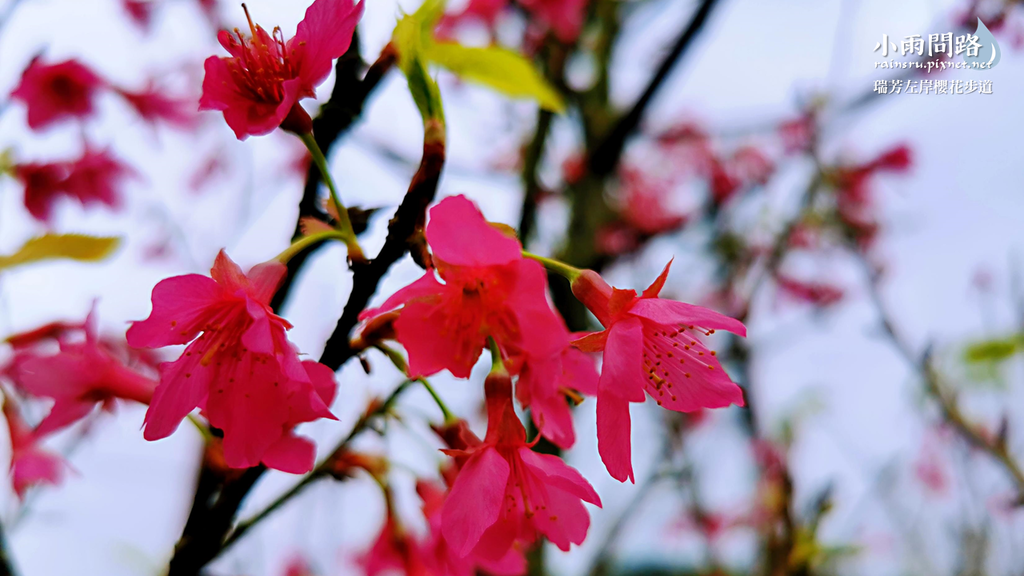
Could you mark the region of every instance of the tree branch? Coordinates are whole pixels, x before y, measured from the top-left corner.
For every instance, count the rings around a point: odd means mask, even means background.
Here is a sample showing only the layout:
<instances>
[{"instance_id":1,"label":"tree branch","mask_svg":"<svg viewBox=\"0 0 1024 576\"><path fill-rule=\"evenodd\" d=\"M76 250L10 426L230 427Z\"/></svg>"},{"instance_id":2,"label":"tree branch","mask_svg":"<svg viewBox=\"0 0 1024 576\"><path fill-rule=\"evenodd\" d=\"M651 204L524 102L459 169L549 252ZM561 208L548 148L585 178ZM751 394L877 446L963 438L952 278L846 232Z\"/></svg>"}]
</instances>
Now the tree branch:
<instances>
[{"instance_id":1,"label":"tree branch","mask_svg":"<svg viewBox=\"0 0 1024 576\"><path fill-rule=\"evenodd\" d=\"M388 44L360 81L358 74L364 64L355 47L340 58L336 65L336 83L330 99L323 107L313 123L314 138L325 155L329 155L331 150L340 137L347 132L361 115L366 101L396 61L396 52ZM293 239L301 235L300 222L302 218L311 217L326 220L328 216L320 209L319 192L322 181L322 176L316 166L311 164L308 170L306 182L299 204L299 212ZM273 310L280 311L291 292L295 278L307 260L321 246L317 245L302 251L289 260L287 273L285 278L270 304ZM357 46L357 39L353 38L353 47Z\"/></svg>"},{"instance_id":2,"label":"tree branch","mask_svg":"<svg viewBox=\"0 0 1024 576\"><path fill-rule=\"evenodd\" d=\"M655 74L641 95L629 111L617 121L611 130L591 153L588 160L588 169L593 175L606 176L613 172L624 149L627 139L638 127L648 105L697 36L704 28L711 12L719 0L702 0L690 21L660 64Z\"/></svg>"}]
</instances>

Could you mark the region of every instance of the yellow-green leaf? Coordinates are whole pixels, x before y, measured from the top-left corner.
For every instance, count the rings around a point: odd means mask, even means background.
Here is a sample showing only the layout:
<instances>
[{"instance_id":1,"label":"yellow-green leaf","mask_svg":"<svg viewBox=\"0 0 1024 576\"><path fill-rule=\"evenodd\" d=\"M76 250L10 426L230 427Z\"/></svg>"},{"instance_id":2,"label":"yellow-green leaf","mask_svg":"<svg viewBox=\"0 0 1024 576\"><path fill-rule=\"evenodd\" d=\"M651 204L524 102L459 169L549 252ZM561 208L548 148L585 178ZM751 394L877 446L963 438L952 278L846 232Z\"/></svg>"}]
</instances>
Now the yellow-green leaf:
<instances>
[{"instance_id":1,"label":"yellow-green leaf","mask_svg":"<svg viewBox=\"0 0 1024 576\"><path fill-rule=\"evenodd\" d=\"M1024 348L1024 340L1021 335L1015 335L1006 338L977 342L968 346L965 353L965 358L968 363L995 362L1000 362L1006 360Z\"/></svg>"},{"instance_id":2,"label":"yellow-green leaf","mask_svg":"<svg viewBox=\"0 0 1024 576\"><path fill-rule=\"evenodd\" d=\"M534 99L542 108L556 112L564 110L563 100L554 88L540 75L531 62L516 52L500 47L467 47L451 42L435 42L421 46L426 59L451 71L465 80L479 82L509 96Z\"/></svg>"},{"instance_id":3,"label":"yellow-green leaf","mask_svg":"<svg viewBox=\"0 0 1024 576\"><path fill-rule=\"evenodd\" d=\"M98 237L76 234L48 234L28 240L18 251L8 256L0 256L0 270L33 262L55 259L69 259L87 262L93 262L101 260L108 256L116 249L120 242L119 238L105 237Z\"/></svg>"}]
</instances>

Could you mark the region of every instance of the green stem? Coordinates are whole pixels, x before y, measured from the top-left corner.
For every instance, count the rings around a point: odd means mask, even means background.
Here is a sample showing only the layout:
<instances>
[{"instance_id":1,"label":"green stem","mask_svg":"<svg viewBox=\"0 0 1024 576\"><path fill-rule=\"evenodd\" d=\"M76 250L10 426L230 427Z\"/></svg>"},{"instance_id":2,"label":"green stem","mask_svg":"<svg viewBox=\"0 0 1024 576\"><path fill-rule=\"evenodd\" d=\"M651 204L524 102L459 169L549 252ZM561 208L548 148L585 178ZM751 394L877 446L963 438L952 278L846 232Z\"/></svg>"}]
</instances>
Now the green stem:
<instances>
[{"instance_id":1,"label":"green stem","mask_svg":"<svg viewBox=\"0 0 1024 576\"><path fill-rule=\"evenodd\" d=\"M332 239L337 239L345 242L348 238L344 232L339 230L330 230L316 233L304 236L294 242L276 257L277 260L285 264L298 253L313 245Z\"/></svg>"},{"instance_id":2,"label":"green stem","mask_svg":"<svg viewBox=\"0 0 1024 576\"><path fill-rule=\"evenodd\" d=\"M422 377L412 378L412 380L421 383L433 399L441 411L444 419L445 424L452 424L458 420L446 405L429 381ZM403 374L408 376L408 366L405 360L398 352L384 344L376 344L375 347L385 354L391 361Z\"/></svg>"},{"instance_id":3,"label":"green stem","mask_svg":"<svg viewBox=\"0 0 1024 576\"><path fill-rule=\"evenodd\" d=\"M525 258L532 259L544 265L547 269L564 277L571 282L575 280L580 274L583 271L561 261L533 254L524 250L522 253Z\"/></svg>"},{"instance_id":4,"label":"green stem","mask_svg":"<svg viewBox=\"0 0 1024 576\"><path fill-rule=\"evenodd\" d=\"M493 337L489 336L488 341L489 350L492 358L492 368L490 372L505 371L506 369L501 353L496 341Z\"/></svg>"},{"instance_id":5,"label":"green stem","mask_svg":"<svg viewBox=\"0 0 1024 576\"><path fill-rule=\"evenodd\" d=\"M339 231L344 235L344 239L349 251L349 257L354 261L364 261L365 258L356 238L346 207L341 201L338 193L336 184L329 170L325 156L311 133L306 133L299 136L310 152L313 162L317 165L329 190L331 201L337 213Z\"/></svg>"}]
</instances>

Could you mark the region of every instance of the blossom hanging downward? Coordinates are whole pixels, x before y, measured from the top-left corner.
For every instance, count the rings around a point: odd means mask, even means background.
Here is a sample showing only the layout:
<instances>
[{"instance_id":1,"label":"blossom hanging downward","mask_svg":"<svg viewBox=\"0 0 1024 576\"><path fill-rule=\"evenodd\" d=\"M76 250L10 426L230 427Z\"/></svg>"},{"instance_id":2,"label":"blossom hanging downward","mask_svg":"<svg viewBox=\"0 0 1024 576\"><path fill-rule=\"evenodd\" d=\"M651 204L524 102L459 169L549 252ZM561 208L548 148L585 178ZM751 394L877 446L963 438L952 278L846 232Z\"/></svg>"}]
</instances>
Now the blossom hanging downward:
<instances>
[{"instance_id":1,"label":"blossom hanging downward","mask_svg":"<svg viewBox=\"0 0 1024 576\"><path fill-rule=\"evenodd\" d=\"M555 327L558 321L546 298L546 274L538 263L523 258L519 243L489 224L475 205L463 196L445 198L431 210L425 234L433 255L434 270L428 270L424 276L391 296L379 309L365 310L360 319L366 320L402 306L394 325L397 339L407 350L409 357L409 375L413 377L430 375L447 368L456 377L466 378L486 345L488 335L492 335L503 350L512 346L543 358L561 350Z\"/></svg>"},{"instance_id":2,"label":"blossom hanging downward","mask_svg":"<svg viewBox=\"0 0 1024 576\"><path fill-rule=\"evenodd\" d=\"M634 290L622 290L609 286L596 272L585 270L572 283L573 293L597 318L606 329L575 341L575 345L585 352L603 351L603 365L598 387L597 417L599 452L610 474L620 481L632 480L629 402L644 402L645 392L657 401L658 405L679 412L744 404L742 391L723 370L712 352L699 339L721 328L744 337L747 331L741 322L699 306L658 298L668 274L671 261L655 282L638 297Z\"/></svg>"},{"instance_id":3,"label":"blossom hanging downward","mask_svg":"<svg viewBox=\"0 0 1024 576\"><path fill-rule=\"evenodd\" d=\"M600 498L584 478L556 456L536 453L526 441L526 433L513 408L511 377L502 367L489 374L485 384L488 418L487 434L481 444L462 450L447 450L449 454L457 457L468 456L455 481L442 511L442 533L455 555L461 557L470 555L495 561L505 557L516 541L533 542L539 532L564 551L584 540L591 521L582 500L601 507Z\"/></svg>"},{"instance_id":4,"label":"blossom hanging downward","mask_svg":"<svg viewBox=\"0 0 1024 576\"><path fill-rule=\"evenodd\" d=\"M169 278L159 282L153 291L153 311L146 320L134 322L127 334L129 344L138 347L157 347L188 344L179 360L161 365L161 380L146 416L144 438L154 440L168 436L194 408L201 407L211 424L224 432L224 457L228 466L242 468L260 464L296 474L311 470L316 449L310 440L293 435L292 430L298 423L333 417L328 408L337 389L330 369L313 361L299 361L297 351L284 334L292 325L273 313L268 304L287 270L277 260L255 266L247 275L221 251L208 277L194 274Z\"/></svg>"},{"instance_id":5,"label":"blossom hanging downward","mask_svg":"<svg viewBox=\"0 0 1024 576\"><path fill-rule=\"evenodd\" d=\"M576 392L596 397L598 390L598 373L590 357L570 344L571 337L561 318L556 321L549 329L562 343L561 348L553 354L542 356L526 354L522 357L515 391L516 397L524 408L529 408L532 419L540 433L558 447L569 449L575 441L571 409L567 401L567 396L576 397Z\"/></svg>"},{"instance_id":6,"label":"blossom hanging downward","mask_svg":"<svg viewBox=\"0 0 1024 576\"><path fill-rule=\"evenodd\" d=\"M298 133L309 133L312 128L310 117L299 104L300 98L315 97L315 88L330 75L332 61L348 50L356 26L362 14L364 3L354 4L352 0L316 0L307 10L304 18L298 25L295 36L286 42L278 27L271 33L249 20L251 38L236 29L233 34L221 30L217 39L232 57L209 57L205 63L205 74L200 110L222 110L225 120L239 139L268 133L279 127Z\"/></svg>"}]
</instances>

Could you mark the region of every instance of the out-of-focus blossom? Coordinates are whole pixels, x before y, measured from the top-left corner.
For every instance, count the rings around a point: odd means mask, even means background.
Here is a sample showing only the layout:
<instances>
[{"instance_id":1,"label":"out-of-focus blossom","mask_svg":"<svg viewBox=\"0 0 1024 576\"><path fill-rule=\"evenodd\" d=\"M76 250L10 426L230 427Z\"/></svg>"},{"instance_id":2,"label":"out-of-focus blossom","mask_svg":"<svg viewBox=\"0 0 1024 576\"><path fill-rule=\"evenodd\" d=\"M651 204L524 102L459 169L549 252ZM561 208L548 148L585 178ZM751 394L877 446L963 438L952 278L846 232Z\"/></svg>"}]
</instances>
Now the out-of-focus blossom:
<instances>
[{"instance_id":1,"label":"out-of-focus blossom","mask_svg":"<svg viewBox=\"0 0 1024 576\"><path fill-rule=\"evenodd\" d=\"M34 58L23 73L20 83L11 94L12 98L22 101L28 107L27 120L30 127L34 130L41 130L64 118L86 118L94 112L94 95L105 83L97 74L76 60L69 60L55 64L42 64L39 58Z\"/></svg>"},{"instance_id":2,"label":"out-of-focus blossom","mask_svg":"<svg viewBox=\"0 0 1024 576\"><path fill-rule=\"evenodd\" d=\"M3 402L3 411L8 427L12 452L10 470L14 489L19 498L23 498L27 490L35 485L46 484L55 485L60 483L64 474L65 463L62 458L42 448L39 443L41 438L24 421L13 400L5 395Z\"/></svg>"},{"instance_id":3,"label":"out-of-focus blossom","mask_svg":"<svg viewBox=\"0 0 1024 576\"><path fill-rule=\"evenodd\" d=\"M67 192L85 206L92 204L103 204L115 209L121 206L120 186L126 178L135 174L133 169L119 160L106 150L98 150L87 147L82 156L70 164L65 185Z\"/></svg>"},{"instance_id":4,"label":"out-of-focus blossom","mask_svg":"<svg viewBox=\"0 0 1024 576\"><path fill-rule=\"evenodd\" d=\"M195 126L198 118L193 110L195 105L193 100L168 96L151 84L139 91L132 91L121 89L116 90L142 119L151 124L155 125L160 122L182 129L189 129Z\"/></svg>"},{"instance_id":5,"label":"out-of-focus blossom","mask_svg":"<svg viewBox=\"0 0 1024 576\"><path fill-rule=\"evenodd\" d=\"M588 0L526 0L519 3L529 14L534 22L539 25L541 31L550 29L561 42L573 43L579 35L583 24ZM510 5L509 0L470 0L461 12L445 16L439 23L439 33L447 36L451 29L463 22L479 22L493 30L499 17Z\"/></svg>"},{"instance_id":6,"label":"out-of-focus blossom","mask_svg":"<svg viewBox=\"0 0 1024 576\"><path fill-rule=\"evenodd\" d=\"M62 196L74 198L82 205L102 204L115 209L121 207L121 195L119 190L124 180L135 173L133 169L119 160L106 150L98 150L87 146L82 156L72 161L18 164L14 166L14 176L24 185L24 204L31 215L39 221L50 222L55 201Z\"/></svg>"},{"instance_id":7,"label":"out-of-focus blossom","mask_svg":"<svg viewBox=\"0 0 1024 576\"><path fill-rule=\"evenodd\" d=\"M153 311L146 320L134 322L126 335L131 346L152 348L188 344L179 360L161 365L161 380L146 416L144 436L150 441L168 436L193 409L200 406L212 425L224 431L224 458L230 467L250 467L261 463L283 471L301 473L311 470L315 457L315 447L311 441L293 434L294 425L322 418L334 418L328 408L337 389L330 369L313 361L301 361L285 333L292 325L272 312L268 304L287 271L277 260L257 265L246 274L222 251L218 255L209 277L193 274L168 278L157 284L153 291Z\"/></svg>"},{"instance_id":8,"label":"out-of-focus blossom","mask_svg":"<svg viewBox=\"0 0 1024 576\"><path fill-rule=\"evenodd\" d=\"M879 228L876 212L877 208L870 182L871 178L878 173L906 173L912 165L912 153L908 145L901 144L883 152L877 157L865 163L836 170L832 177L837 196L837 215L848 233L861 249L868 249L873 243Z\"/></svg>"},{"instance_id":9,"label":"out-of-focus blossom","mask_svg":"<svg viewBox=\"0 0 1024 576\"><path fill-rule=\"evenodd\" d=\"M811 114L806 114L795 119L784 122L778 128L778 132L779 136L782 141L784 149L787 153L793 153L805 151L811 146L814 137L815 123L815 117Z\"/></svg>"},{"instance_id":10,"label":"out-of-focus blossom","mask_svg":"<svg viewBox=\"0 0 1024 576\"><path fill-rule=\"evenodd\" d=\"M312 128L311 119L299 104L299 100L315 96L315 89L331 72L332 62L348 49L356 26L362 14L365 2L353 4L352 0L315 0L307 10L304 18L298 25L295 36L286 42L279 28L270 33L250 20L251 38L236 31L234 35L222 30L217 37L231 57L212 56L205 61L205 75L200 110L221 110L226 121L239 139L268 133L279 127L298 133L309 133Z\"/></svg>"},{"instance_id":11,"label":"out-of-focus blossom","mask_svg":"<svg viewBox=\"0 0 1024 576\"><path fill-rule=\"evenodd\" d=\"M608 255L618 255L634 251L647 239L682 227L688 219L687 215L680 213L669 206L670 196L675 186L671 178L656 178L638 167L628 165L621 168L618 175L619 187L618 199L616 205L620 219L600 229L595 238L598 251Z\"/></svg>"},{"instance_id":12,"label":"out-of-focus blossom","mask_svg":"<svg viewBox=\"0 0 1024 576\"><path fill-rule=\"evenodd\" d=\"M488 418L488 430L484 441L463 451L449 450L449 454L468 457L458 474L442 511L442 534L457 557L473 556L495 562L505 557L516 542L533 542L539 532L564 551L584 540L590 523L589 515L582 501L601 506L598 495L583 477L557 457L534 452L526 441L526 433L513 408L511 376L503 369L493 370L485 382Z\"/></svg>"},{"instance_id":13,"label":"out-of-focus blossom","mask_svg":"<svg viewBox=\"0 0 1024 576\"><path fill-rule=\"evenodd\" d=\"M67 193L65 184L68 172L68 166L66 162L55 162L53 163L28 163L15 165L13 171L15 178L21 182L24 188L24 205L31 215L38 220L46 222L51 218L53 204L57 197Z\"/></svg>"},{"instance_id":14,"label":"out-of-focus blossom","mask_svg":"<svg viewBox=\"0 0 1024 576\"><path fill-rule=\"evenodd\" d=\"M96 333L94 313L85 322L85 341L72 343L62 342L60 351L54 355L41 355L31 351L23 351L24 361L14 361L15 370L12 375L18 387L33 396L53 399L54 403L49 413L34 430L37 435L47 435L85 417L98 405L106 409L112 408L114 401L120 399L149 404L157 382L129 368L102 345Z\"/></svg>"},{"instance_id":15,"label":"out-of-focus blossom","mask_svg":"<svg viewBox=\"0 0 1024 576\"><path fill-rule=\"evenodd\" d=\"M430 219L426 227L426 238L431 249L436 270L429 269L423 277L395 293L379 308L364 311L360 319L367 320L401 306L398 319L394 323L397 339L408 351L410 376L427 376L448 368L457 377L467 377L491 335L503 349L512 348L542 357L560 350L556 330L551 329L558 321L546 298L546 275L539 263L523 258L519 243L489 224L475 205L463 196L445 198L430 210Z\"/></svg>"},{"instance_id":16,"label":"out-of-focus blossom","mask_svg":"<svg viewBox=\"0 0 1024 576\"><path fill-rule=\"evenodd\" d=\"M389 511L382 530L369 550L357 559L366 576L377 576L381 574L393 574L397 573L407 576L427 576L433 574L428 571L422 549L412 536L395 520Z\"/></svg>"},{"instance_id":17,"label":"out-of-focus blossom","mask_svg":"<svg viewBox=\"0 0 1024 576\"><path fill-rule=\"evenodd\" d=\"M153 12L156 5L156 0L122 0L122 6L129 18L140 28L145 31L149 31L152 24Z\"/></svg>"},{"instance_id":18,"label":"out-of-focus blossom","mask_svg":"<svg viewBox=\"0 0 1024 576\"><path fill-rule=\"evenodd\" d=\"M314 576L314 572L309 563L302 556L296 556L288 562L285 568L284 576Z\"/></svg>"},{"instance_id":19,"label":"out-of-focus blossom","mask_svg":"<svg viewBox=\"0 0 1024 576\"><path fill-rule=\"evenodd\" d=\"M746 329L739 321L702 307L659 298L669 270L670 262L655 282L638 297L634 290L622 290L609 286L596 272L585 270L572 282L573 293L598 319L606 329L586 336L574 342L582 351L603 353L603 365L599 383L597 410L599 451L610 474L620 481L632 480L629 402L644 402L646 392L661 406L681 412L743 404L743 392L724 371L715 356L699 339L720 328L745 337Z\"/></svg>"},{"instance_id":20,"label":"out-of-focus blossom","mask_svg":"<svg viewBox=\"0 0 1024 576\"><path fill-rule=\"evenodd\" d=\"M800 280L784 274L778 274L775 279L780 290L786 295L798 301L822 307L832 306L842 300L844 293L842 288L831 283Z\"/></svg>"}]
</instances>

